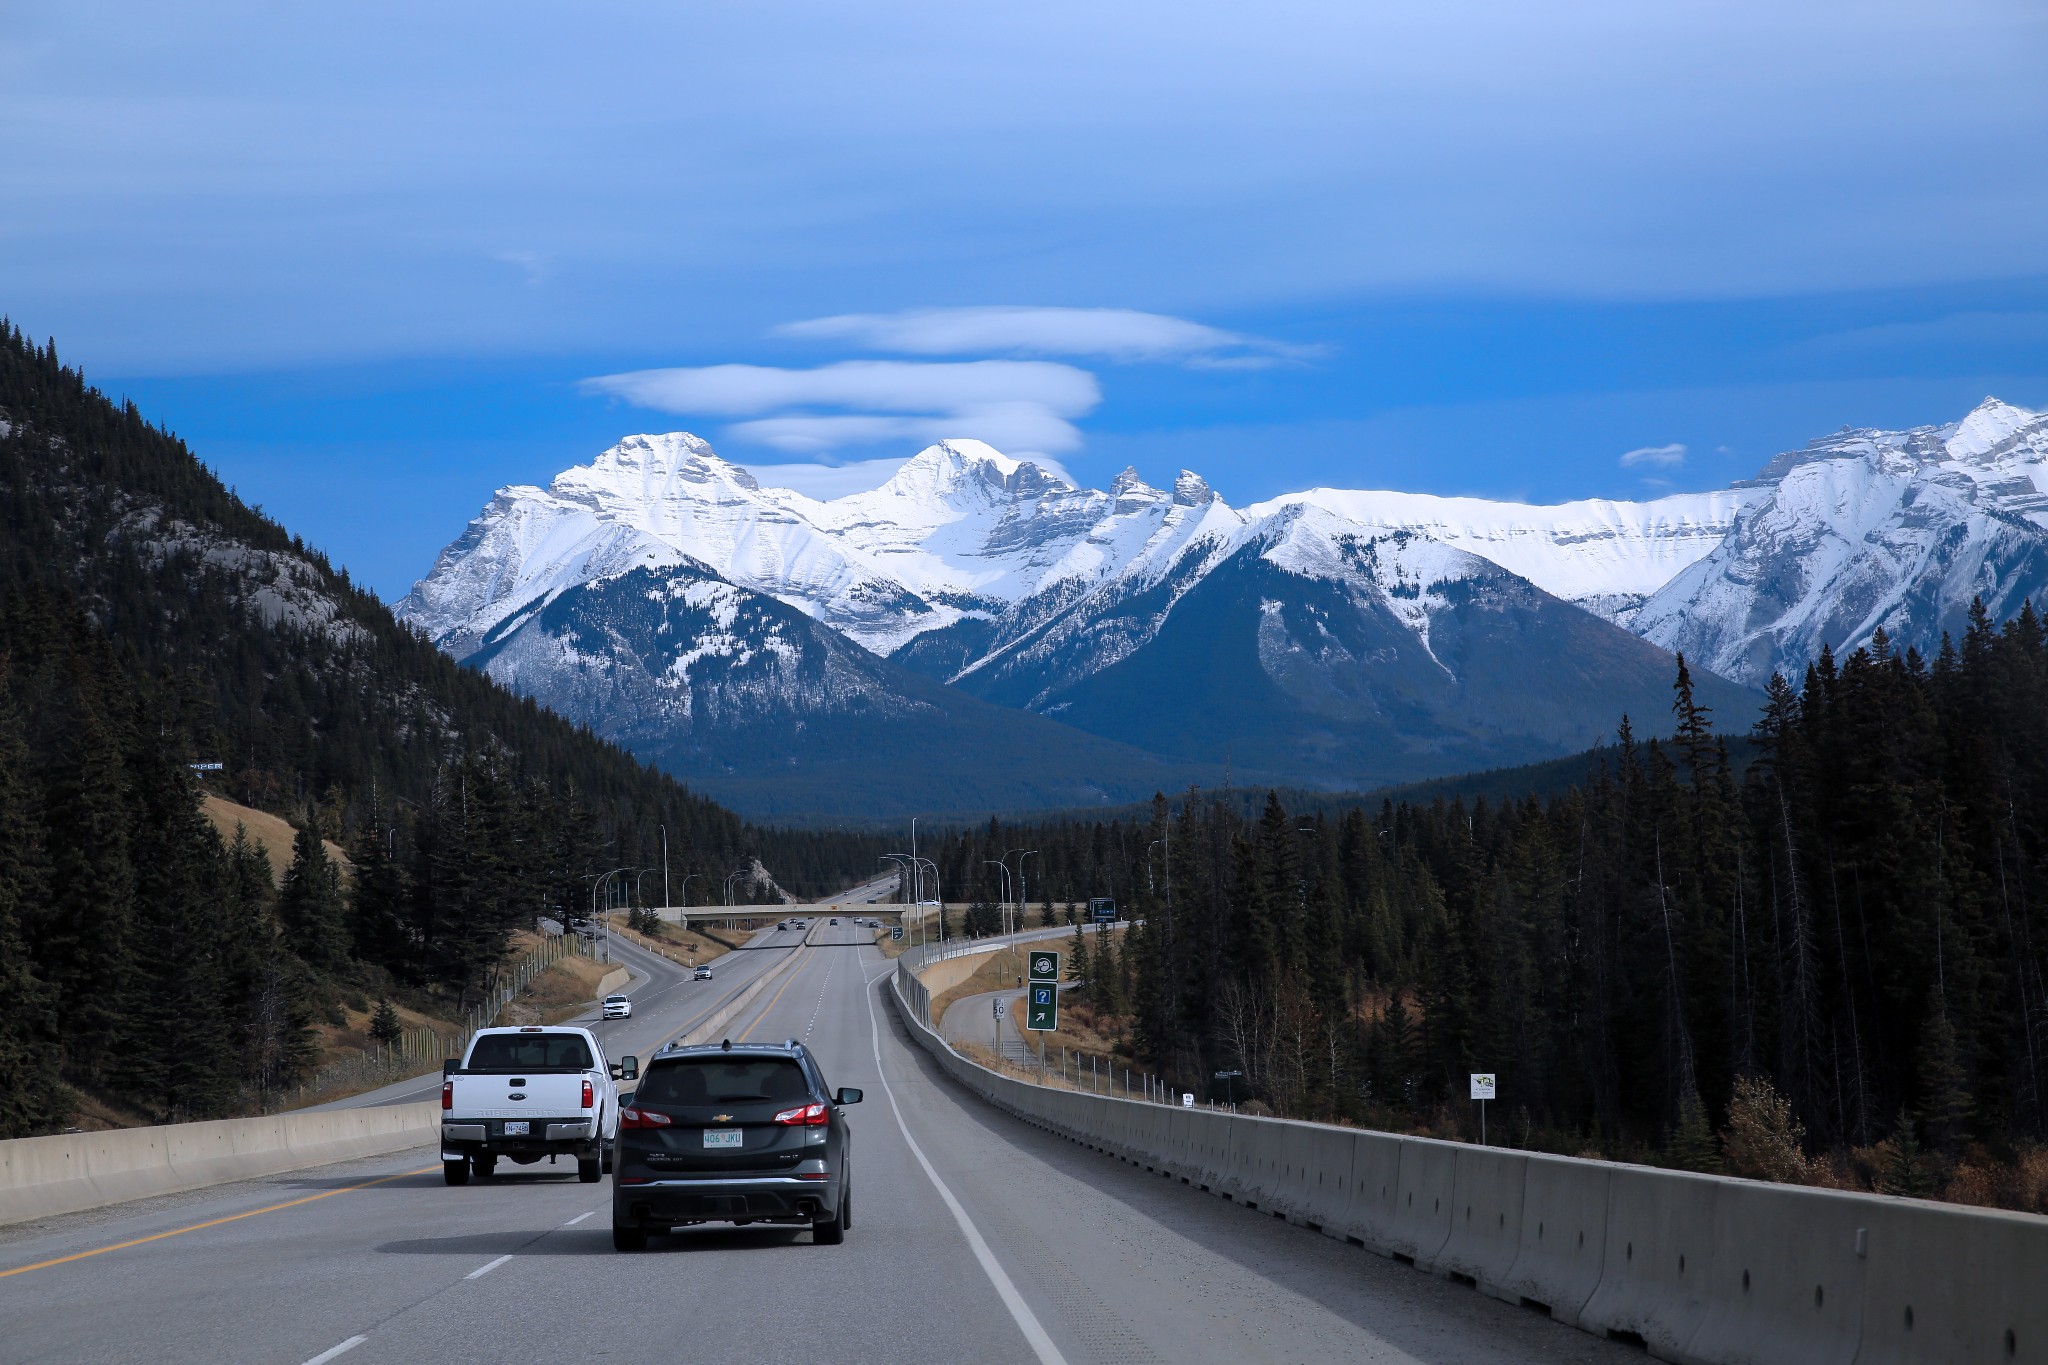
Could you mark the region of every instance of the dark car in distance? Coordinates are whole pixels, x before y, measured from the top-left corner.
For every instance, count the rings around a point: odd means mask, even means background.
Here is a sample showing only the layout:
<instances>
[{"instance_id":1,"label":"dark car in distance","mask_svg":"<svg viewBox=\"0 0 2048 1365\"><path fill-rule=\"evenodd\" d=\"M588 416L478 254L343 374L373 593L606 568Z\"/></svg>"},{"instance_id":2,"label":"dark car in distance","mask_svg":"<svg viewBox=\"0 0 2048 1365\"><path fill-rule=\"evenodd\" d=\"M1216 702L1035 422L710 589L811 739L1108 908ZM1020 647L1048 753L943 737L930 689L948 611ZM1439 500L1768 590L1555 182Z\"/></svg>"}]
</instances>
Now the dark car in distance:
<instances>
[{"instance_id":1,"label":"dark car in distance","mask_svg":"<svg viewBox=\"0 0 2048 1365\"><path fill-rule=\"evenodd\" d=\"M643 1250L649 1234L707 1222L809 1226L818 1245L839 1244L852 1224L850 1137L843 1107L861 1102L860 1089L830 1089L815 1058L796 1040L780 1045L670 1047L650 1058L631 1101L621 1106L613 1177L613 1244L621 1251Z\"/></svg>"}]
</instances>

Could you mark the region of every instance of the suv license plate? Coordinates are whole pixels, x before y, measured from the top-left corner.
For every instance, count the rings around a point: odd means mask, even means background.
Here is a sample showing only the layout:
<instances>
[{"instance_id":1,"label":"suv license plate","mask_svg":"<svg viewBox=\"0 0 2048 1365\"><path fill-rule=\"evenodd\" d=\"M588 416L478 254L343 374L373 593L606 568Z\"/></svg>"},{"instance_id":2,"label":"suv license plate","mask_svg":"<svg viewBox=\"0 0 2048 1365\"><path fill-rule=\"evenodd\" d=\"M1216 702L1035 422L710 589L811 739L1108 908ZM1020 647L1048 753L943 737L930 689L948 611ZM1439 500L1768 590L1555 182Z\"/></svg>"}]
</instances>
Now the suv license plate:
<instances>
[{"instance_id":1,"label":"suv license plate","mask_svg":"<svg viewBox=\"0 0 2048 1365\"><path fill-rule=\"evenodd\" d=\"M731 1130L704 1130L703 1135L703 1144L705 1148L740 1148L743 1144L742 1130Z\"/></svg>"},{"instance_id":2,"label":"suv license plate","mask_svg":"<svg viewBox=\"0 0 2048 1365\"><path fill-rule=\"evenodd\" d=\"M503 1127L504 1136L530 1136L530 1121L507 1121Z\"/></svg>"}]
</instances>

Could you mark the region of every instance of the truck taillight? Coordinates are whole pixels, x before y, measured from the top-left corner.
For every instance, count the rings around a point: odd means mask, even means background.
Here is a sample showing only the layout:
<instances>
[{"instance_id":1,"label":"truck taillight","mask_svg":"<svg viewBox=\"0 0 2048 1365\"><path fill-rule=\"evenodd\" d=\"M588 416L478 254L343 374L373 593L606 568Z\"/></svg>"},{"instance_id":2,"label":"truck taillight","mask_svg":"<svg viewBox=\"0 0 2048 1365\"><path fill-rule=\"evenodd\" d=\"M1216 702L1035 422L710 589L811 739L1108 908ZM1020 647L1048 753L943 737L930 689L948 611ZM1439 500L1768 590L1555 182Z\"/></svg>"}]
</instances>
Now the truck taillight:
<instances>
[{"instance_id":1,"label":"truck taillight","mask_svg":"<svg viewBox=\"0 0 2048 1365\"><path fill-rule=\"evenodd\" d=\"M444 1080L441 1095L441 1107L445 1112L453 1109L453 1087L452 1080Z\"/></svg>"},{"instance_id":2,"label":"truck taillight","mask_svg":"<svg viewBox=\"0 0 2048 1365\"><path fill-rule=\"evenodd\" d=\"M620 1127L629 1129L652 1128L670 1126L673 1121L671 1116L654 1111L645 1111L632 1107L623 1107L620 1112Z\"/></svg>"},{"instance_id":3,"label":"truck taillight","mask_svg":"<svg viewBox=\"0 0 2048 1365\"><path fill-rule=\"evenodd\" d=\"M782 1125L805 1126L825 1126L829 1121L826 1104L814 1103L809 1105L783 1111L775 1115L773 1122Z\"/></svg>"},{"instance_id":4,"label":"truck taillight","mask_svg":"<svg viewBox=\"0 0 2048 1365\"><path fill-rule=\"evenodd\" d=\"M594 1092L592 1082L586 1078L582 1083L581 1107L588 1109L594 1107Z\"/></svg>"}]
</instances>

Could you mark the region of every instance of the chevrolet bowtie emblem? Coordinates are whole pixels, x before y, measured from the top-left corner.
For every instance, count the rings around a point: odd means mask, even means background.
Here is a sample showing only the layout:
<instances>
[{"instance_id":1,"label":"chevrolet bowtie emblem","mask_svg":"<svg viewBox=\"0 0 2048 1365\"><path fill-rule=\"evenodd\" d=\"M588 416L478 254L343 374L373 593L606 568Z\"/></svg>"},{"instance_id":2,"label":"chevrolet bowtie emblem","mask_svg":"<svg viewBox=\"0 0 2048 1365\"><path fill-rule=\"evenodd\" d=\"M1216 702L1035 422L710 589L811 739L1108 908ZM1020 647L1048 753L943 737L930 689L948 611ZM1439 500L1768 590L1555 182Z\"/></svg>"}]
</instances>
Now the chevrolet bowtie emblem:
<instances>
[{"instance_id":1,"label":"chevrolet bowtie emblem","mask_svg":"<svg viewBox=\"0 0 2048 1365\"><path fill-rule=\"evenodd\" d=\"M719 1122L728 1122L732 1120L734 1116L727 1114L719 1114L714 1116L714 1121Z\"/></svg>"}]
</instances>

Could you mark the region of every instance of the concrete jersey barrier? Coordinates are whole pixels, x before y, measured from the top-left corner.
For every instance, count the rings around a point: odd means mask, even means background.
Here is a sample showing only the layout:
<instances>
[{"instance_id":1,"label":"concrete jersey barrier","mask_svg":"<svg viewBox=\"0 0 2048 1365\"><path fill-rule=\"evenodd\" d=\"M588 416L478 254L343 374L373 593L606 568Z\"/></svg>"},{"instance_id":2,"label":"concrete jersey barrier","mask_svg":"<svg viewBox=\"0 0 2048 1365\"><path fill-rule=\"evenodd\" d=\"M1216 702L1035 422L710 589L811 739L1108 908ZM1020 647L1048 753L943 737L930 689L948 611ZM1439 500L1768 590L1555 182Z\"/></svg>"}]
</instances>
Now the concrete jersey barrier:
<instances>
[{"instance_id":1,"label":"concrete jersey barrier","mask_svg":"<svg viewBox=\"0 0 2048 1365\"><path fill-rule=\"evenodd\" d=\"M0 1226L122 1202L402 1150L432 1142L438 1131L439 1105L427 1103L278 1115L0 1141Z\"/></svg>"},{"instance_id":2,"label":"concrete jersey barrier","mask_svg":"<svg viewBox=\"0 0 2048 1365\"><path fill-rule=\"evenodd\" d=\"M1655 1358L1694 1365L1889 1365L1919 1362L2048 1365L2048 1217L1728 1178L1173 1106L1041 1086L988 1070L953 1051L926 1020L931 993L906 962L893 976L891 994L910 1034L953 1080L1027 1122L1153 1170L1446 1277L1598 1335L1642 1344Z\"/></svg>"}]
</instances>

